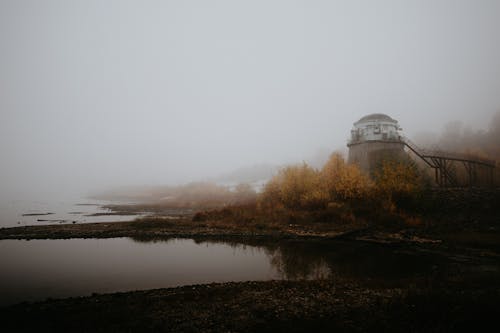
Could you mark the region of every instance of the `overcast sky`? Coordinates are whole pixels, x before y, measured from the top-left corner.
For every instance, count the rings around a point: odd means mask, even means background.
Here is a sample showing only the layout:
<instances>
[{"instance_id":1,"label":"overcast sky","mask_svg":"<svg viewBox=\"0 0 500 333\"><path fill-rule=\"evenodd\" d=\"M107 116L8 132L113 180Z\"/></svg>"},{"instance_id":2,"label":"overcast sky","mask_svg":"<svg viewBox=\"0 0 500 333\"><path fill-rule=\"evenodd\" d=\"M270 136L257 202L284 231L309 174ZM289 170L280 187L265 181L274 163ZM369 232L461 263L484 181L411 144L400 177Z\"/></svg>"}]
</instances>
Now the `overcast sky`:
<instances>
[{"instance_id":1,"label":"overcast sky","mask_svg":"<svg viewBox=\"0 0 500 333\"><path fill-rule=\"evenodd\" d=\"M220 174L242 166L264 163L278 164L303 160L324 148L334 150L345 146L353 122L366 114L382 111L397 119L409 137L425 130L440 131L450 120L460 120L473 128L487 128L492 115L500 109L500 0L426 0L332 1L252 0L198 1L0 0L0 194L5 197L29 194L81 192L113 185L180 183Z\"/></svg>"}]
</instances>

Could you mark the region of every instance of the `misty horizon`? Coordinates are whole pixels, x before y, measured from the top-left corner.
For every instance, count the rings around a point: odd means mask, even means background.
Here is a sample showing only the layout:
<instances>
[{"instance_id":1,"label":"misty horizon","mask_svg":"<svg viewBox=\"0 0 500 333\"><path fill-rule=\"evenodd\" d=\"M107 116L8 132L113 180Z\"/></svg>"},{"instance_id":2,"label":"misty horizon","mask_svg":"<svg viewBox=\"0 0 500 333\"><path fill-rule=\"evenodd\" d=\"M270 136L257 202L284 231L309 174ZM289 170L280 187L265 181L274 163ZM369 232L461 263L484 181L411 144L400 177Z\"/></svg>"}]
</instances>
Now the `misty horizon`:
<instances>
[{"instance_id":1,"label":"misty horizon","mask_svg":"<svg viewBox=\"0 0 500 333\"><path fill-rule=\"evenodd\" d=\"M0 111L0 199L51 197L85 195L117 186L144 185L172 185L212 179L254 165L281 165L312 160L334 151L345 150L352 124L366 114L385 113L397 120L409 138L439 138L451 121L460 121L470 132L489 131L493 116L500 111L500 1L404 1L388 0L376 3L345 1L254 1L250 2L220 1L207 2L63 1L42 1L1 1L0 6Z\"/></svg>"}]
</instances>

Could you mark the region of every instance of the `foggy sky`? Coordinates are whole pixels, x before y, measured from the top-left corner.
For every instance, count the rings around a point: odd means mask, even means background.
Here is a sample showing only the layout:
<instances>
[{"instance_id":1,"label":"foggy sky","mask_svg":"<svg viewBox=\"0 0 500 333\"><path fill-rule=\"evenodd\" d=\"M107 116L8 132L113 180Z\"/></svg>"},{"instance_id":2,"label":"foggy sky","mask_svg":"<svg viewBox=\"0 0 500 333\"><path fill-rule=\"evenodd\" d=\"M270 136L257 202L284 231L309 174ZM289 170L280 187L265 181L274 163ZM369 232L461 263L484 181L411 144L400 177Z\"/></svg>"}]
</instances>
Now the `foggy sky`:
<instances>
[{"instance_id":1,"label":"foggy sky","mask_svg":"<svg viewBox=\"0 0 500 333\"><path fill-rule=\"evenodd\" d=\"M306 159L321 149L344 148L353 123L366 113L383 112L397 119L409 137L423 131L440 131L450 120L459 120L474 128L487 128L492 115L500 109L500 0L476 0L297 1L287 0L217 1L33 0L0 0L0 196L6 197L88 191L114 185L180 183L220 174L244 166L262 163L281 164Z\"/></svg>"}]
</instances>

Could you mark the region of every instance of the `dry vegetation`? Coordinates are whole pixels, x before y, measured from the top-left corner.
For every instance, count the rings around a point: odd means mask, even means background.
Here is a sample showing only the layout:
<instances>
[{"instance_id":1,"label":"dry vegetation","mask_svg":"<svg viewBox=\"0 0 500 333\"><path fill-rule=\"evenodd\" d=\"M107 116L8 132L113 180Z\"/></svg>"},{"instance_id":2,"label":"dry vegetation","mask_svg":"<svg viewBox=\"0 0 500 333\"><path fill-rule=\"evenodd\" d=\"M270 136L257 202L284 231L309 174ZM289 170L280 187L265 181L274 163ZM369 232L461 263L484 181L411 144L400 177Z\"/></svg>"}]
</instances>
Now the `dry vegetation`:
<instances>
[{"instance_id":1,"label":"dry vegetation","mask_svg":"<svg viewBox=\"0 0 500 333\"><path fill-rule=\"evenodd\" d=\"M407 220L412 223L419 220L413 215L425 188L425 178L415 164L408 160L385 160L375 172L373 179L361 172L357 165L347 164L340 154L334 153L320 171L305 164L284 167L268 182L262 193L257 196L255 201L251 200L243 204L229 206L222 209L199 212L194 216L193 221L220 221L265 227L284 225L324 224L337 225L370 223L377 220L392 221L397 220L402 221Z\"/></svg>"},{"instance_id":2,"label":"dry vegetation","mask_svg":"<svg viewBox=\"0 0 500 333\"><path fill-rule=\"evenodd\" d=\"M115 192L105 193L92 197L99 200L130 201L137 203L133 205L110 205L106 207L114 210L131 211L145 211L158 213L166 209L207 209L231 205L236 205L245 203L256 200L257 193L249 184L240 184L231 189L227 187L210 182L194 182L185 185L177 186L164 186L126 189L121 189Z\"/></svg>"}]
</instances>

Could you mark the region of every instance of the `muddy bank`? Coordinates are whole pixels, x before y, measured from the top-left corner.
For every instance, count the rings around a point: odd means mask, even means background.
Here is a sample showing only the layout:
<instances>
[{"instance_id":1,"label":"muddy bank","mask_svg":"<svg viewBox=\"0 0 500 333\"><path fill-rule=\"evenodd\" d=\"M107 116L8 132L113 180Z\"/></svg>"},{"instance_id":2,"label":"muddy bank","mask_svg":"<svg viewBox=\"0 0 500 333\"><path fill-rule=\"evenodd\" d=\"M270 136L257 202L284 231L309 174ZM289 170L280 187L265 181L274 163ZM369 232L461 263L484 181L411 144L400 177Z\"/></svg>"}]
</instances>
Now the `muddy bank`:
<instances>
[{"instance_id":1,"label":"muddy bank","mask_svg":"<svg viewBox=\"0 0 500 333\"><path fill-rule=\"evenodd\" d=\"M457 220L417 226L410 226L402 224L368 224L363 222L346 224L332 222L328 223L304 224L273 224L265 225L240 223L236 221L229 223L218 221L206 221L198 222L188 218L150 217L128 222L91 223L13 227L9 228L0 228L0 239L49 239L130 237L138 240L180 238L211 239L219 240L230 239L268 239L272 240L287 239L319 240L338 239L343 239L385 244L404 244L442 246L457 248L479 248L490 249L500 253L500 225L489 220L471 220L461 221Z\"/></svg>"},{"instance_id":2,"label":"muddy bank","mask_svg":"<svg viewBox=\"0 0 500 333\"><path fill-rule=\"evenodd\" d=\"M286 238L290 237L315 238L337 237L353 230L348 228L339 227L325 230L292 225L281 227L273 227L257 229L251 226L237 225L226 225L215 223L204 223L194 222L188 219L152 218L146 218L131 222L93 223L61 225L26 226L0 229L0 239L56 239L79 238L113 238L118 237L147 238L183 238L206 237L229 237Z\"/></svg>"},{"instance_id":3,"label":"muddy bank","mask_svg":"<svg viewBox=\"0 0 500 333\"><path fill-rule=\"evenodd\" d=\"M251 332L272 331L303 332L307 331L392 332L431 332L483 330L496 323L500 310L497 305L500 293L498 286L478 290L457 285L431 289L418 287L377 289L369 288L344 281L271 281L215 284L101 295L50 301L32 304L23 304L2 309L0 316L3 329L8 332L197 332Z\"/></svg>"}]
</instances>

